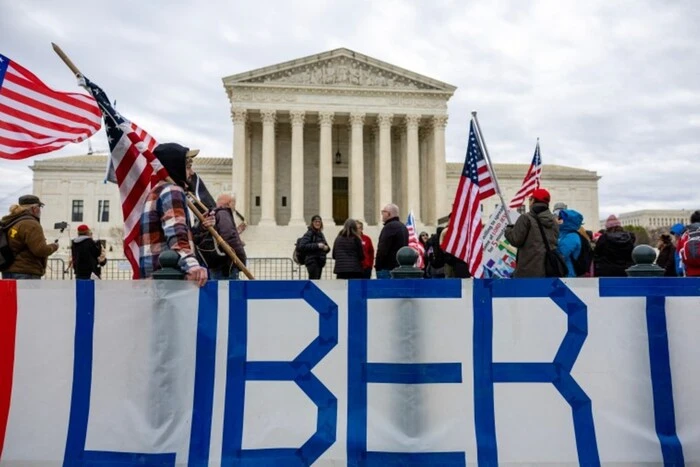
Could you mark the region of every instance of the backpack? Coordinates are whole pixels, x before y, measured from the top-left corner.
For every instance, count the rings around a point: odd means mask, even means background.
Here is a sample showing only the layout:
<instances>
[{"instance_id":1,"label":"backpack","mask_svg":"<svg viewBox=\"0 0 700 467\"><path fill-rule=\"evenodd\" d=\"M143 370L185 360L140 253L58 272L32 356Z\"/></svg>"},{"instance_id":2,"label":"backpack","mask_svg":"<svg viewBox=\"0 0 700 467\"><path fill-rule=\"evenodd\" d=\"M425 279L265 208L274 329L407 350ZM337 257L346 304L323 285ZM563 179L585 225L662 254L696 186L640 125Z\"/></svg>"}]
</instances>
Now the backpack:
<instances>
[{"instance_id":1,"label":"backpack","mask_svg":"<svg viewBox=\"0 0 700 467\"><path fill-rule=\"evenodd\" d=\"M197 244L197 252L207 267L211 269L218 269L227 265L230 260L226 253L218 244L211 233L207 232L201 240Z\"/></svg>"},{"instance_id":2,"label":"backpack","mask_svg":"<svg viewBox=\"0 0 700 467\"><path fill-rule=\"evenodd\" d=\"M544 261L545 277L567 277L568 273L568 268L562 255L557 248L551 249L545 234L544 229L538 217L535 215L533 216L539 228L546 251L545 252Z\"/></svg>"},{"instance_id":3,"label":"backpack","mask_svg":"<svg viewBox=\"0 0 700 467\"><path fill-rule=\"evenodd\" d=\"M30 216L22 216L7 224L0 224L0 271L5 271L9 269L16 259L16 253L11 248L9 242L8 232L11 226L24 219L30 218Z\"/></svg>"},{"instance_id":4,"label":"backpack","mask_svg":"<svg viewBox=\"0 0 700 467\"><path fill-rule=\"evenodd\" d=\"M294 262L299 265L305 265L306 254L300 247L303 236L296 240L292 256Z\"/></svg>"},{"instance_id":5,"label":"backpack","mask_svg":"<svg viewBox=\"0 0 700 467\"><path fill-rule=\"evenodd\" d=\"M580 249L580 253L576 259L572 262L573 264L574 272L577 277L583 276L589 272L591 264L593 260L593 251L589 241L577 231L576 233L580 240L581 247Z\"/></svg>"},{"instance_id":6,"label":"backpack","mask_svg":"<svg viewBox=\"0 0 700 467\"><path fill-rule=\"evenodd\" d=\"M683 262L685 266L700 267L700 227L690 230L690 228L687 232L688 237L683 247L682 254Z\"/></svg>"}]
</instances>

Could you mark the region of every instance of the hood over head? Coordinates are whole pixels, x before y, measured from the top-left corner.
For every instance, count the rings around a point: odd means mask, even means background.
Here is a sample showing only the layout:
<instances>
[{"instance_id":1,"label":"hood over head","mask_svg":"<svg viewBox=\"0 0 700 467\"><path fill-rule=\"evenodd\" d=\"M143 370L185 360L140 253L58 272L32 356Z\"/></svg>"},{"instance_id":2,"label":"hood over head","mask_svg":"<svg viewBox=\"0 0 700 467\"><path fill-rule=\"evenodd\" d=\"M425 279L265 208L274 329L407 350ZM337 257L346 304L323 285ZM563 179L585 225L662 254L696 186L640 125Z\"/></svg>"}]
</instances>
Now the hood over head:
<instances>
[{"instance_id":1,"label":"hood over head","mask_svg":"<svg viewBox=\"0 0 700 467\"><path fill-rule=\"evenodd\" d=\"M186 188L186 165L187 155L190 151L188 148L176 143L162 143L157 146L153 152L154 156L159 160L175 183L181 187Z\"/></svg>"},{"instance_id":2,"label":"hood over head","mask_svg":"<svg viewBox=\"0 0 700 467\"><path fill-rule=\"evenodd\" d=\"M563 221L560 227L560 232L574 232L578 231L581 226L583 222L583 216L578 212L574 210L570 209L562 209L559 213L559 218Z\"/></svg>"}]
</instances>

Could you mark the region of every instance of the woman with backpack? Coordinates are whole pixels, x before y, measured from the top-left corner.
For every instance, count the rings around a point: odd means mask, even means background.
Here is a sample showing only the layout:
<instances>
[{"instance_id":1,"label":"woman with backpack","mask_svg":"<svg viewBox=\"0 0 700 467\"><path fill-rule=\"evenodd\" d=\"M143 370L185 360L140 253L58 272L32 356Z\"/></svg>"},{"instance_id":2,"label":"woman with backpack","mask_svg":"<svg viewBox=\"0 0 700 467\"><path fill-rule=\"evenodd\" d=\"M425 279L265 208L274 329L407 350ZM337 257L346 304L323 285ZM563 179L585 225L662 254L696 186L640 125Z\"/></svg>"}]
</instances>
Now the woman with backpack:
<instances>
[{"instance_id":1,"label":"woman with backpack","mask_svg":"<svg viewBox=\"0 0 700 467\"><path fill-rule=\"evenodd\" d=\"M330 248L323 233L323 223L320 215L314 215L309 226L307 231L301 239L297 248L300 250L304 257L304 264L308 271L309 279L316 280L321 278L322 270L326 263L326 256Z\"/></svg>"},{"instance_id":2,"label":"woman with backpack","mask_svg":"<svg viewBox=\"0 0 700 467\"><path fill-rule=\"evenodd\" d=\"M362 240L355 219L347 219L342 229L338 234L334 242L332 255L335 261L334 272L338 279L359 279L363 278L363 264L364 256Z\"/></svg>"}]
</instances>

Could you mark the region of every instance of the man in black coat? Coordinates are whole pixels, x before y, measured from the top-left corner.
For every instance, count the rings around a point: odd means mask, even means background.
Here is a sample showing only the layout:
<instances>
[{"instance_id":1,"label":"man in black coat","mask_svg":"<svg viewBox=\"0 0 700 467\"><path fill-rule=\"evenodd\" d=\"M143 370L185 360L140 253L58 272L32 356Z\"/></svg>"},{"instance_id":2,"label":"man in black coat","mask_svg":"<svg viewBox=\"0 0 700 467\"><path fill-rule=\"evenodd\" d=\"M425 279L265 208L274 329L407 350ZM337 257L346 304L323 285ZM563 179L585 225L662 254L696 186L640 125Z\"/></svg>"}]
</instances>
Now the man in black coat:
<instances>
[{"instance_id":1,"label":"man in black coat","mask_svg":"<svg viewBox=\"0 0 700 467\"><path fill-rule=\"evenodd\" d=\"M396 255L399 249L404 246L408 246L408 231L406 227L399 219L399 208L394 204L387 204L381 211L382 220L384 225L379 237L375 262L376 277L379 279L386 279L390 278L390 271L399 266L396 259Z\"/></svg>"}]
</instances>

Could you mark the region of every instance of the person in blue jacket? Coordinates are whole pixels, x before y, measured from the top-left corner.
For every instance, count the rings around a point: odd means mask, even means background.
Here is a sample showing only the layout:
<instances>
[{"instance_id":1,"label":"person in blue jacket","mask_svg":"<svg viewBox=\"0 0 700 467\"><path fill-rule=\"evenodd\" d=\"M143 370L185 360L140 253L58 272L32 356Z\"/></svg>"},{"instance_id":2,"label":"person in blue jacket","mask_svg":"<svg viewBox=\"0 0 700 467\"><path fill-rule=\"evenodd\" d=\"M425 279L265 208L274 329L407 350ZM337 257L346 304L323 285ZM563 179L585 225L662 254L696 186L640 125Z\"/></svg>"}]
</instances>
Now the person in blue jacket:
<instances>
[{"instance_id":1,"label":"person in blue jacket","mask_svg":"<svg viewBox=\"0 0 700 467\"><path fill-rule=\"evenodd\" d=\"M674 243L676 246L686 229L685 225L681 223L677 223L670 228L670 233L673 235ZM683 264L680 257L680 253L677 248L675 248L674 255L674 262L676 275L683 277L684 275L684 269Z\"/></svg>"},{"instance_id":2,"label":"person in blue jacket","mask_svg":"<svg viewBox=\"0 0 700 467\"><path fill-rule=\"evenodd\" d=\"M558 248L565 260L568 270L568 277L576 277L575 269L573 265L574 261L578 258L581 252L581 238L578 233L583 221L583 217L579 212L569 209L564 209L559 212L559 227Z\"/></svg>"}]
</instances>

